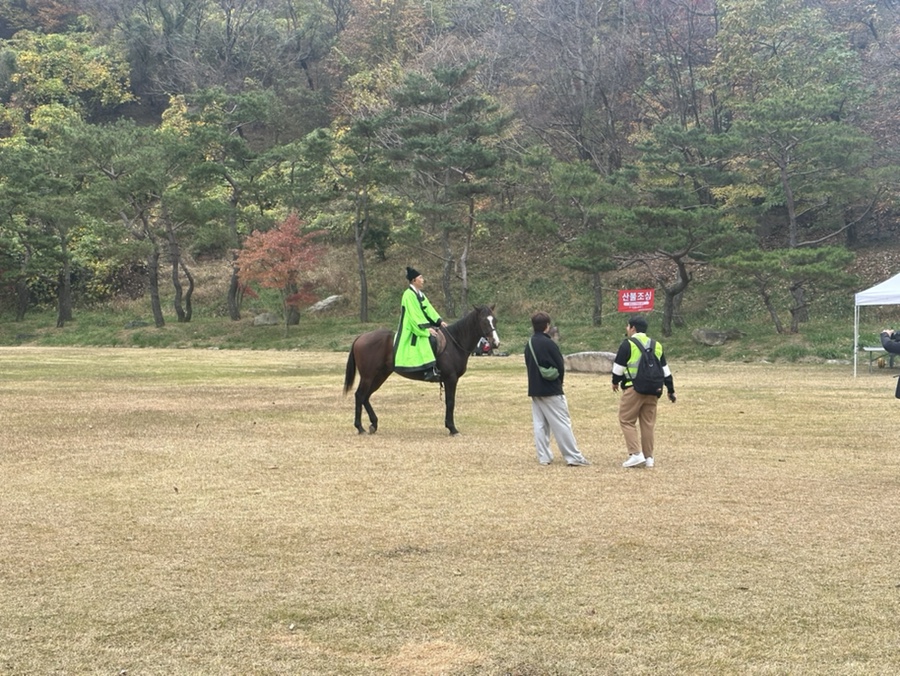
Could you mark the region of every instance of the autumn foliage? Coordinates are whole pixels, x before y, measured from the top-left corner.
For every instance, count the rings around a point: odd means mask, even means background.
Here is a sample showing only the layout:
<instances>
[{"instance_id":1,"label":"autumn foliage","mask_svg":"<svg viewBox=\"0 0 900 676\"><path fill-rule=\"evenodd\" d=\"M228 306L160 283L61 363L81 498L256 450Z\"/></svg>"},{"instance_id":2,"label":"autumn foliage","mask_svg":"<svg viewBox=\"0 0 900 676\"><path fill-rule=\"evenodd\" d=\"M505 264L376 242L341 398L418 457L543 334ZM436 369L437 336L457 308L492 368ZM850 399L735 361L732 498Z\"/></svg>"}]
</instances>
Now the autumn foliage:
<instances>
[{"instance_id":1,"label":"autumn foliage","mask_svg":"<svg viewBox=\"0 0 900 676\"><path fill-rule=\"evenodd\" d=\"M315 301L312 282L309 278L324 252L324 246L316 241L323 234L321 230L304 234L301 229L303 224L296 214L292 214L269 231L254 231L246 240L236 262L242 284L246 285L257 284L264 288L274 289L280 291L286 314L289 306Z\"/></svg>"}]
</instances>

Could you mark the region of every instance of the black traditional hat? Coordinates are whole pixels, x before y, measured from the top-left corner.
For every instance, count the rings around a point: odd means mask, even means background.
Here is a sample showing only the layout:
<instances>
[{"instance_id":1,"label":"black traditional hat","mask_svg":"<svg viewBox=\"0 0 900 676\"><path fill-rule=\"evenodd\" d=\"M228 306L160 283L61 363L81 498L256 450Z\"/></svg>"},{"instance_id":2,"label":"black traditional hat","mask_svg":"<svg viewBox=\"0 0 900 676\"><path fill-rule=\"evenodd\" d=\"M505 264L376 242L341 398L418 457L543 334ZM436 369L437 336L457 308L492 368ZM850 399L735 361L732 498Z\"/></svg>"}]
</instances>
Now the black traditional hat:
<instances>
[{"instance_id":1,"label":"black traditional hat","mask_svg":"<svg viewBox=\"0 0 900 676\"><path fill-rule=\"evenodd\" d=\"M418 271L411 267L407 266L406 270L407 270L406 274L408 281L412 281L420 275Z\"/></svg>"}]
</instances>

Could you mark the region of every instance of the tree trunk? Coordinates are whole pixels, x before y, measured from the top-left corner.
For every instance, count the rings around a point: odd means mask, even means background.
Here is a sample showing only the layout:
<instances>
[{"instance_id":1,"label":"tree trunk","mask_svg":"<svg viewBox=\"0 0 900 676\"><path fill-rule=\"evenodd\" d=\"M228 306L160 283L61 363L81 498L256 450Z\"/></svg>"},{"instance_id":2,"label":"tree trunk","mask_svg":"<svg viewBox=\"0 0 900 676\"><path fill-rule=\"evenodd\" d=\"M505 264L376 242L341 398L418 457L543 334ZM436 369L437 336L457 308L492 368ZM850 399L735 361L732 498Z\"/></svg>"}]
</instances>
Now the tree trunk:
<instances>
[{"instance_id":1,"label":"tree trunk","mask_svg":"<svg viewBox=\"0 0 900 676\"><path fill-rule=\"evenodd\" d=\"M804 283L801 281L795 281L790 288L791 295L794 300L794 306L791 311L793 316L796 312L797 319L797 323L803 323L809 321L809 304L806 299Z\"/></svg>"},{"instance_id":2,"label":"tree trunk","mask_svg":"<svg viewBox=\"0 0 900 676\"><path fill-rule=\"evenodd\" d=\"M681 310L684 295L683 291L675 295L673 303L673 322L676 327L680 328L684 328L686 324L684 318L684 316Z\"/></svg>"},{"instance_id":3,"label":"tree trunk","mask_svg":"<svg viewBox=\"0 0 900 676\"><path fill-rule=\"evenodd\" d=\"M790 292L793 299L793 305L790 310L791 316L791 333L799 333L799 324L808 321L809 314L808 309L809 306L805 298L805 290L802 282L793 282L790 288Z\"/></svg>"},{"instance_id":4,"label":"tree trunk","mask_svg":"<svg viewBox=\"0 0 900 676\"><path fill-rule=\"evenodd\" d=\"M176 258L172 258L172 281L174 289L174 294L173 305L177 318L177 322L184 323L186 320L185 312L182 306L183 296L183 289L179 277L179 271L180 261Z\"/></svg>"},{"instance_id":5,"label":"tree trunk","mask_svg":"<svg viewBox=\"0 0 900 676\"><path fill-rule=\"evenodd\" d=\"M442 269L442 287L445 306L443 316L455 317L457 316L455 303L452 292L451 283L453 268L453 260L449 229L442 229L442 245L444 257Z\"/></svg>"},{"instance_id":6,"label":"tree trunk","mask_svg":"<svg viewBox=\"0 0 900 676\"><path fill-rule=\"evenodd\" d=\"M691 280L682 256L678 256L672 259L675 263L677 267L677 278L675 284L670 287L663 287L665 301L664 306L662 332L665 337L671 336L673 322L676 311L676 298L682 294Z\"/></svg>"},{"instance_id":7,"label":"tree trunk","mask_svg":"<svg viewBox=\"0 0 900 676\"><path fill-rule=\"evenodd\" d=\"M360 303L359 314L360 322L368 323L368 295L367 274L365 261L364 240L369 226L367 191L363 190L362 194L358 196L357 203L355 225L354 229L358 272L360 284Z\"/></svg>"},{"instance_id":8,"label":"tree trunk","mask_svg":"<svg viewBox=\"0 0 900 676\"><path fill-rule=\"evenodd\" d=\"M664 305L662 329L662 333L666 338L672 335L672 320L674 312L674 294L669 289L664 287Z\"/></svg>"},{"instance_id":9,"label":"tree trunk","mask_svg":"<svg viewBox=\"0 0 900 676\"><path fill-rule=\"evenodd\" d=\"M769 313L778 334L784 334L784 329L777 312L771 297L764 284L760 284L759 287L760 294L766 308Z\"/></svg>"},{"instance_id":10,"label":"tree trunk","mask_svg":"<svg viewBox=\"0 0 900 676\"><path fill-rule=\"evenodd\" d=\"M856 247L858 243L858 233L857 222L854 218L849 224L847 220L852 218L851 214L845 212L844 219L846 225L845 238L845 245L848 249L852 249Z\"/></svg>"},{"instance_id":11,"label":"tree trunk","mask_svg":"<svg viewBox=\"0 0 900 676\"><path fill-rule=\"evenodd\" d=\"M475 230L475 202L474 198L470 197L468 203L467 225L465 241L459 260L459 269L461 281L461 291L460 295L461 307L464 311L469 307L469 290L467 268L468 253L470 249Z\"/></svg>"},{"instance_id":12,"label":"tree trunk","mask_svg":"<svg viewBox=\"0 0 900 676\"><path fill-rule=\"evenodd\" d=\"M168 245L169 255L171 266L171 275L174 291L173 306L179 323L185 323L189 321L187 314L184 309L183 304L184 291L181 283L179 271L182 266L180 250L180 246L171 223L166 218L166 234Z\"/></svg>"},{"instance_id":13,"label":"tree trunk","mask_svg":"<svg viewBox=\"0 0 900 676\"><path fill-rule=\"evenodd\" d=\"M227 217L228 226L234 248L232 256L232 271L227 296L227 304L229 316L233 322L241 319L240 311L242 296L241 286L239 276L239 270L236 264L237 256L242 244L242 238L237 226L237 209L241 202L242 192L237 182L226 174L226 178L231 186L231 195L229 199L230 208Z\"/></svg>"},{"instance_id":14,"label":"tree trunk","mask_svg":"<svg viewBox=\"0 0 900 676\"><path fill-rule=\"evenodd\" d=\"M71 265L67 243L64 238L61 238L61 249L63 261L62 268L59 274L57 298L58 296L58 307L57 328L62 328L66 321L71 321L73 316L72 311Z\"/></svg>"},{"instance_id":15,"label":"tree trunk","mask_svg":"<svg viewBox=\"0 0 900 676\"><path fill-rule=\"evenodd\" d=\"M240 291L239 269L233 260L232 270L227 297L227 302L229 317L234 321L240 320L241 316L240 312L241 300L242 295Z\"/></svg>"},{"instance_id":16,"label":"tree trunk","mask_svg":"<svg viewBox=\"0 0 900 676\"><path fill-rule=\"evenodd\" d=\"M602 326L602 280L599 272L591 272L591 277L593 297L592 326Z\"/></svg>"},{"instance_id":17,"label":"tree trunk","mask_svg":"<svg viewBox=\"0 0 900 676\"><path fill-rule=\"evenodd\" d=\"M187 268L182 261L181 268L188 282L188 288L184 295L184 301L185 321L190 322L192 318L192 296L195 286L193 277L188 268Z\"/></svg>"},{"instance_id":18,"label":"tree trunk","mask_svg":"<svg viewBox=\"0 0 900 676\"><path fill-rule=\"evenodd\" d=\"M297 293L297 288L295 284L291 284L282 290L283 309L285 324L285 338L289 337L289 328L290 326L299 324L299 310L296 305L289 305L286 300Z\"/></svg>"},{"instance_id":19,"label":"tree trunk","mask_svg":"<svg viewBox=\"0 0 900 676\"><path fill-rule=\"evenodd\" d=\"M367 274L365 265L363 252L358 248L357 252L358 260L358 270L360 286L360 305L359 316L360 322L365 323L369 322L368 309L368 293Z\"/></svg>"},{"instance_id":20,"label":"tree trunk","mask_svg":"<svg viewBox=\"0 0 900 676\"><path fill-rule=\"evenodd\" d=\"M30 292L26 278L21 278L16 281L15 287L16 297L16 321L19 322L24 320L27 310L30 304Z\"/></svg>"},{"instance_id":21,"label":"tree trunk","mask_svg":"<svg viewBox=\"0 0 900 676\"><path fill-rule=\"evenodd\" d=\"M796 248L798 244L798 227L796 211L796 202L794 198L792 187L789 176L787 172L787 160L785 159L779 162L779 168L782 186L785 196L785 203L788 214L789 224L789 240L790 248Z\"/></svg>"},{"instance_id":22,"label":"tree trunk","mask_svg":"<svg viewBox=\"0 0 900 676\"><path fill-rule=\"evenodd\" d=\"M299 325L300 319L300 313L299 309L296 305L292 305L288 307L286 318L287 324L291 326L295 326Z\"/></svg>"},{"instance_id":23,"label":"tree trunk","mask_svg":"<svg viewBox=\"0 0 900 676\"><path fill-rule=\"evenodd\" d=\"M286 325L289 326L295 326L299 324L300 318L300 312L297 305L287 305L286 303L284 308ZM292 283L284 290L284 299L299 293L296 283Z\"/></svg>"},{"instance_id":24,"label":"tree trunk","mask_svg":"<svg viewBox=\"0 0 900 676\"><path fill-rule=\"evenodd\" d=\"M159 287L159 267L160 251L154 241L152 250L148 257L148 284L151 302L151 307L155 325L158 329L164 327L165 322L161 307Z\"/></svg>"},{"instance_id":25,"label":"tree trunk","mask_svg":"<svg viewBox=\"0 0 900 676\"><path fill-rule=\"evenodd\" d=\"M31 259L31 248L26 246L24 256L20 268L20 276L16 278L15 286L16 308L16 322L23 321L28 308L30 304L30 290L27 281L27 269Z\"/></svg>"}]
</instances>

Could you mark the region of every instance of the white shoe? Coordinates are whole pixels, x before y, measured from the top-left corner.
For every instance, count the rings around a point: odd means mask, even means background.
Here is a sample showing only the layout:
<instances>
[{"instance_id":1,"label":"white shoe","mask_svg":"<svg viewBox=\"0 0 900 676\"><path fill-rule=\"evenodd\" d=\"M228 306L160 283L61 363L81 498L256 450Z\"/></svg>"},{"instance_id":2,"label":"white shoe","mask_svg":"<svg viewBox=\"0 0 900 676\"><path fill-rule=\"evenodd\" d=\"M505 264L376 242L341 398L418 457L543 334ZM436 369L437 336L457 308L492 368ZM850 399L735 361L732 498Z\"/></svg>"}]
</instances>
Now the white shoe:
<instances>
[{"instance_id":1,"label":"white shoe","mask_svg":"<svg viewBox=\"0 0 900 676\"><path fill-rule=\"evenodd\" d=\"M653 468L654 466L654 458L652 457L646 457L645 462L645 467L648 468Z\"/></svg>"},{"instance_id":2,"label":"white shoe","mask_svg":"<svg viewBox=\"0 0 900 676\"><path fill-rule=\"evenodd\" d=\"M629 455L628 459L624 462L622 466L626 468L635 467L644 464L646 460L642 452L638 454L633 454Z\"/></svg>"}]
</instances>

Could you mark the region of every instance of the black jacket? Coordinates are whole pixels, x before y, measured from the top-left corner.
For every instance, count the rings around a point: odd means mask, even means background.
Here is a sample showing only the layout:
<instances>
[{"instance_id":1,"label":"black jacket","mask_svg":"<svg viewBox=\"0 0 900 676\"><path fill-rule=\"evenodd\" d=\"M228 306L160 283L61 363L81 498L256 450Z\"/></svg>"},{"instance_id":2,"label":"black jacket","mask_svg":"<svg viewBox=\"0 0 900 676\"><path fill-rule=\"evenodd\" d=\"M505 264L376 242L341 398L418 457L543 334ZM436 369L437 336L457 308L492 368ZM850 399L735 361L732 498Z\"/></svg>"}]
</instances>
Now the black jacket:
<instances>
[{"instance_id":1,"label":"black jacket","mask_svg":"<svg viewBox=\"0 0 900 676\"><path fill-rule=\"evenodd\" d=\"M623 367L627 366L631 357L631 352L633 343L629 338L625 338L619 346L614 363ZM614 372L612 375L612 385L622 384L623 390L632 386L631 381L624 375L618 375ZM664 383L668 394L674 394L674 386L673 377L671 373L664 378ZM667 363L664 350L659 359L661 366L666 367Z\"/></svg>"},{"instance_id":2,"label":"black jacket","mask_svg":"<svg viewBox=\"0 0 900 676\"><path fill-rule=\"evenodd\" d=\"M560 374L558 379L552 381L546 380L542 377L527 344L524 348L524 354L528 378L528 397L539 397L558 396L563 394L563 383L565 368L562 354L557 344L545 333L534 333L531 338L531 343L539 364L546 367L554 366L558 369Z\"/></svg>"},{"instance_id":3,"label":"black jacket","mask_svg":"<svg viewBox=\"0 0 900 676\"><path fill-rule=\"evenodd\" d=\"M882 332L881 337L882 346L886 351L891 353L900 354L900 340L895 340L888 334Z\"/></svg>"}]
</instances>

